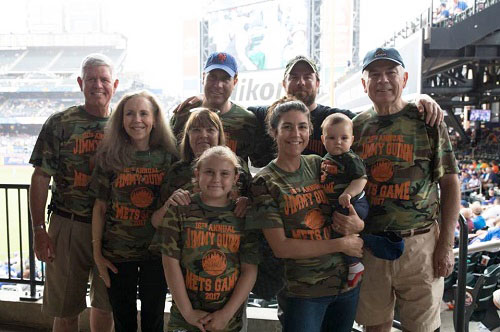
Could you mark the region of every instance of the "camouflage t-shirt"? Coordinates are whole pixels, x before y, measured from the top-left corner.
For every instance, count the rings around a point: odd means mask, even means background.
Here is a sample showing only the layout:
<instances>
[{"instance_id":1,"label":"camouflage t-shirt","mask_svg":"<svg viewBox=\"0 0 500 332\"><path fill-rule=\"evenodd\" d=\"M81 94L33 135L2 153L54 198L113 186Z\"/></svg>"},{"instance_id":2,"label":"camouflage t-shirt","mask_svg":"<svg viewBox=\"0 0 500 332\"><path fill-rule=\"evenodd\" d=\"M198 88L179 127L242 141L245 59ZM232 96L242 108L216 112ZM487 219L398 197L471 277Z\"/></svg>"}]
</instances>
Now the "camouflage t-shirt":
<instances>
[{"instance_id":1,"label":"camouflage t-shirt","mask_svg":"<svg viewBox=\"0 0 500 332\"><path fill-rule=\"evenodd\" d=\"M419 114L414 104L409 104L398 113L379 117L373 108L357 116L354 120L354 137L357 139L352 149L365 161L368 175L368 182L365 189L370 205L370 210L365 225L365 231L370 233L388 230L403 230L424 227L438 219L439 213L438 180L444 175L459 173L449 138L446 125L442 123L438 128L426 126L423 115Z\"/></svg>"},{"instance_id":2,"label":"camouflage t-shirt","mask_svg":"<svg viewBox=\"0 0 500 332\"><path fill-rule=\"evenodd\" d=\"M96 167L93 173L90 188L91 195L106 202L107 206L102 243L102 252L104 256L113 262L140 261L154 258L152 254L148 249L155 231L149 220L157 205L156 201L159 196L160 186L171 165L172 155L161 148L149 151L136 151L134 160L130 166L118 172L104 172L101 167Z\"/></svg>"},{"instance_id":3,"label":"camouflage t-shirt","mask_svg":"<svg viewBox=\"0 0 500 332\"><path fill-rule=\"evenodd\" d=\"M253 179L251 189L251 194L253 201L252 209L247 213L247 229L283 228L286 237L314 241L332 239L332 222L331 217L332 211L323 188L320 183L320 167L322 158L315 155L301 156L301 166L296 172L288 172L281 169L273 162L260 171ZM306 259L285 259L285 267L286 289L288 296L305 297L315 297L336 295L346 290L347 269L341 254L337 253Z\"/></svg>"},{"instance_id":4,"label":"camouflage t-shirt","mask_svg":"<svg viewBox=\"0 0 500 332\"><path fill-rule=\"evenodd\" d=\"M340 155L332 155L328 153L324 156L321 166L321 182L327 195L330 204L338 207L338 198L344 191L352 181L361 178L366 178L366 170L362 159L351 150Z\"/></svg>"},{"instance_id":5,"label":"camouflage t-shirt","mask_svg":"<svg viewBox=\"0 0 500 332\"><path fill-rule=\"evenodd\" d=\"M257 122L254 114L248 111L244 108L236 104L232 103L232 106L229 111L223 114L218 113L224 128L224 131L226 139L226 145L241 158L242 158L245 163L244 167L246 170L249 156L254 153L254 149L255 143ZM171 126L177 138L182 137L182 133L186 122L189 117L190 113L188 109L184 109L174 113L170 121ZM201 105L199 104L193 106L198 107Z\"/></svg>"},{"instance_id":6,"label":"camouflage t-shirt","mask_svg":"<svg viewBox=\"0 0 500 332\"><path fill-rule=\"evenodd\" d=\"M103 132L107 119L94 116L85 111L83 105L71 107L64 111L56 113L47 119L39 135L30 159L30 163L41 168L44 172L53 177L52 190L52 201L58 209L84 216L91 217L94 200L89 196L88 187L94 163L92 158L100 141L102 140Z\"/></svg>"},{"instance_id":7,"label":"camouflage t-shirt","mask_svg":"<svg viewBox=\"0 0 500 332\"><path fill-rule=\"evenodd\" d=\"M201 200L199 194L194 194L192 198L192 203L187 206L170 207L157 231L152 248L159 248L163 254L179 260L185 281L186 290L190 301L194 309L212 312L222 309L229 300L238 280L242 263L257 265L259 261L257 241L255 232L245 231L245 219L236 217L232 211L235 207L232 203L225 207L213 207L205 205ZM171 312L167 330L185 329L189 331L199 331L194 327L188 324L182 316L174 301ZM224 331L239 331L242 326L242 316L244 304L229 322Z\"/></svg>"}]
</instances>

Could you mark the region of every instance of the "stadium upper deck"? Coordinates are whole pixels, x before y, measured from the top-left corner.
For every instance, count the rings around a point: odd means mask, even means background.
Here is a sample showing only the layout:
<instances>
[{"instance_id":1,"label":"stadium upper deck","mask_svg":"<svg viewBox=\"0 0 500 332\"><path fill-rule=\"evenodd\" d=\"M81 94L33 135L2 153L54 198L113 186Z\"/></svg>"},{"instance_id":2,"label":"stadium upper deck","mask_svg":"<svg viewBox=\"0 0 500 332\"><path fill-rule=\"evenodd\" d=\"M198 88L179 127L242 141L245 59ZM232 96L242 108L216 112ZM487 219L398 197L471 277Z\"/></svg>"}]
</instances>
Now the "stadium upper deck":
<instances>
[{"instance_id":1,"label":"stadium upper deck","mask_svg":"<svg viewBox=\"0 0 500 332\"><path fill-rule=\"evenodd\" d=\"M57 74L73 74L78 72L82 59L88 54L97 52L102 53L111 58L118 67L122 64L126 54L126 50L110 47L93 47L28 47L24 49L12 50L0 50L0 73L4 74L25 74L35 72L47 72Z\"/></svg>"}]
</instances>

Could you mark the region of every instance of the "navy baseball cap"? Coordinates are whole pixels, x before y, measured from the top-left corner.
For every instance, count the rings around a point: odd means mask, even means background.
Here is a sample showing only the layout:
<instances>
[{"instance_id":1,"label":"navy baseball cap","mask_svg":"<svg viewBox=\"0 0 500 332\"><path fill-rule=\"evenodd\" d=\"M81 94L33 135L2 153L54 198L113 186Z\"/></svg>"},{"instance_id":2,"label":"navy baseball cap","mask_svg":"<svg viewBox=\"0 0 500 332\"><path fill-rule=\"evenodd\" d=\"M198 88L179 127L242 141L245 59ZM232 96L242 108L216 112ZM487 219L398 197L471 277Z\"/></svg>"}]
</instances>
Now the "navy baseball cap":
<instances>
[{"instance_id":1,"label":"navy baseball cap","mask_svg":"<svg viewBox=\"0 0 500 332\"><path fill-rule=\"evenodd\" d=\"M380 233L372 234L362 234L361 237L363 239L365 247L369 249L375 257L382 259L389 260L395 260L399 258L403 253L404 249L404 240L399 236L393 232L388 231Z\"/></svg>"},{"instance_id":2,"label":"navy baseball cap","mask_svg":"<svg viewBox=\"0 0 500 332\"><path fill-rule=\"evenodd\" d=\"M207 60L204 70L205 74L215 69L220 69L226 71L232 78L236 75L238 71L237 67L237 63L234 57L228 53L222 52L217 52L211 54Z\"/></svg>"},{"instance_id":3,"label":"navy baseball cap","mask_svg":"<svg viewBox=\"0 0 500 332\"><path fill-rule=\"evenodd\" d=\"M380 60L387 60L392 61L400 65L404 68L405 66L402 58L399 52L394 48L376 48L376 49L369 51L365 56L363 60L363 64L362 71L364 71L369 65L375 61Z\"/></svg>"}]
</instances>

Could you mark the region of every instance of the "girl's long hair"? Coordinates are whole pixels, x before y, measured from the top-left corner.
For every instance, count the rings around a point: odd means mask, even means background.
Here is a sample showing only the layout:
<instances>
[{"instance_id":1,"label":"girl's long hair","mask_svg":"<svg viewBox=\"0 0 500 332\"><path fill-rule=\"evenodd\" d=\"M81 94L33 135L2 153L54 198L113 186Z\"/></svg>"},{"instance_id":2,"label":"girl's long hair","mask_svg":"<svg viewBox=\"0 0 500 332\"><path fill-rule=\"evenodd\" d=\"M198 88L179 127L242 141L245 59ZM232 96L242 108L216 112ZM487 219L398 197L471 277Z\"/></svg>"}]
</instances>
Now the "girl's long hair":
<instances>
[{"instance_id":1,"label":"girl's long hair","mask_svg":"<svg viewBox=\"0 0 500 332\"><path fill-rule=\"evenodd\" d=\"M106 125L103 139L96 153L96 164L106 171L118 171L130 165L136 150L133 145L129 136L126 132L123 126L124 108L126 103L131 99L135 97L142 97L148 100L153 107L154 125L151 131L149 139L149 149L155 149L160 148L177 157L178 155L174 136L170 128L165 122L163 110L155 96L151 93L145 90L141 90L127 94L121 98Z\"/></svg>"}]
</instances>

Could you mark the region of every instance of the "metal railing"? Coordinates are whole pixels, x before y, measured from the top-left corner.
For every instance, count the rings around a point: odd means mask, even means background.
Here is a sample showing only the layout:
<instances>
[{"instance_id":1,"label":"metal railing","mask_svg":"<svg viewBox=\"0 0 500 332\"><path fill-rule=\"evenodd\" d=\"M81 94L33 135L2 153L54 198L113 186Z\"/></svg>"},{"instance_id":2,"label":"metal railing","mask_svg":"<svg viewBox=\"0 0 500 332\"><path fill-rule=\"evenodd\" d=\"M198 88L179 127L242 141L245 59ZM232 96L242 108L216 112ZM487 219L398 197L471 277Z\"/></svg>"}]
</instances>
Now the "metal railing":
<instances>
[{"instance_id":1,"label":"metal railing","mask_svg":"<svg viewBox=\"0 0 500 332\"><path fill-rule=\"evenodd\" d=\"M43 285L44 279L44 264L37 265L35 259L33 247L33 235L31 225L31 217L29 209L29 185L23 184L0 184L0 192L2 196L0 211L3 211L0 221L4 220L5 224L0 227L5 227L5 231L0 236L0 241L6 243L6 252L7 256L4 262L6 270L4 276L0 275L0 283L13 284L22 284L29 285L29 295L21 298L24 300L37 300L36 285ZM18 250L13 249L17 244ZM18 264L19 271L15 271Z\"/></svg>"},{"instance_id":2,"label":"metal railing","mask_svg":"<svg viewBox=\"0 0 500 332\"><path fill-rule=\"evenodd\" d=\"M31 225L31 216L29 210L29 185L7 184L0 184L0 193L4 193L0 197L0 203L3 203L0 211L4 210L6 232L0 236L5 238L7 246L7 254L8 274L6 278L0 277L0 283L7 283L26 284L30 286L29 296L21 298L23 300L34 300L38 299L36 292L36 285L43 285L44 277L43 263L41 267L40 275L38 275L33 248L33 237ZM459 221L460 229L460 239L459 248L454 250L455 255L459 254L458 267L458 274L456 302L456 331L465 331L464 310L465 306L466 276L468 246L467 248L468 230L467 223L464 217L460 215ZM10 269L12 261L13 253L11 247L13 235L18 237L19 245L20 276L13 276ZM469 247L470 252L481 251L493 248L500 248L500 240ZM29 270L29 277L24 276L26 270L23 264L26 250L28 252ZM17 223L18 234L12 235L16 232L10 228ZM27 244L28 248L25 248L24 232L27 232ZM395 321L393 327L400 327L399 322ZM13 202L12 197L18 198ZM14 213L13 209L18 212Z\"/></svg>"}]
</instances>

